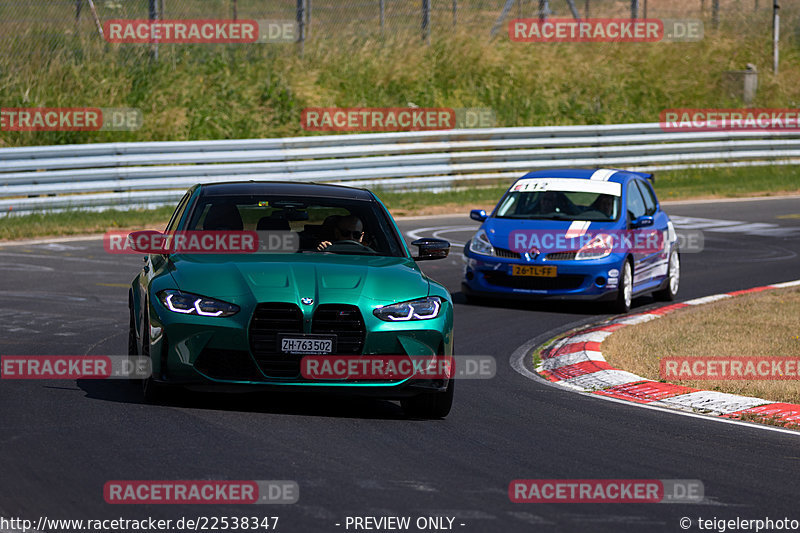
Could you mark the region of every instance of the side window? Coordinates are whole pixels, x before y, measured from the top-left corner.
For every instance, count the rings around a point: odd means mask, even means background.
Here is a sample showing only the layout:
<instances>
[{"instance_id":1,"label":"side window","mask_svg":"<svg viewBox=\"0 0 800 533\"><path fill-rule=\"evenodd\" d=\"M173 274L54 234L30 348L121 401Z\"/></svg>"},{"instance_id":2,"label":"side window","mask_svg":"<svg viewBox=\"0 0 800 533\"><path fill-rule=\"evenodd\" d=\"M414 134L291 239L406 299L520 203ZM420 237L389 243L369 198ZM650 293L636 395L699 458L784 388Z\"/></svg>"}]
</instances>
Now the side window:
<instances>
[{"instance_id":1,"label":"side window","mask_svg":"<svg viewBox=\"0 0 800 533\"><path fill-rule=\"evenodd\" d=\"M656 200L655 195L650 186L647 182L640 180L635 180L639 188L645 203L646 215L651 216L655 214L657 208L657 204Z\"/></svg>"},{"instance_id":2,"label":"side window","mask_svg":"<svg viewBox=\"0 0 800 533\"><path fill-rule=\"evenodd\" d=\"M176 227L182 216L188 204L189 199L192 195L188 191L180 201L167 226L164 233L175 231Z\"/></svg>"},{"instance_id":3,"label":"side window","mask_svg":"<svg viewBox=\"0 0 800 533\"><path fill-rule=\"evenodd\" d=\"M644 200L638 188L635 183L635 179L628 183L627 192L627 208L629 221L645 215L646 209Z\"/></svg>"}]
</instances>

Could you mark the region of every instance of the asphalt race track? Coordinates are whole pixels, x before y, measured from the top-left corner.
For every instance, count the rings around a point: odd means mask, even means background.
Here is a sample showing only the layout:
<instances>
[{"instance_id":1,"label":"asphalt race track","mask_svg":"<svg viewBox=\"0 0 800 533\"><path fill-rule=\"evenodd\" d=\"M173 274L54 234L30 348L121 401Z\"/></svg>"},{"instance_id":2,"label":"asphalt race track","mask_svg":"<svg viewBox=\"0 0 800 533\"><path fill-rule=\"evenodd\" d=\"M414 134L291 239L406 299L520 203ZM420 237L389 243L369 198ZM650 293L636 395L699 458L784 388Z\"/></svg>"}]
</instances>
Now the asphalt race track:
<instances>
[{"instance_id":1,"label":"asphalt race track","mask_svg":"<svg viewBox=\"0 0 800 533\"><path fill-rule=\"evenodd\" d=\"M448 259L421 263L426 272L449 287L456 301L456 351L460 354L493 355L499 363L495 379L459 381L452 413L444 421L406 421L398 404L386 401L303 395L231 395L186 393L167 406L142 404L138 389L125 382L101 380L57 381L0 381L0 517L49 518L171 518L207 516L279 516L278 532L344 531L347 516L453 516L453 530L468 532L554 531L681 531L679 519L689 517L696 532L698 518L800 519L800 433L793 434L656 411L579 395L531 380L510 367L510 355L526 342L602 316L603 309L583 304L515 304L467 305L460 294L461 248L455 244ZM141 264L140 256L107 256L99 239L0 246L0 353L7 355L115 355L127 353L127 286ZM800 198L753 201L668 205L666 211L687 226L704 230L705 252L683 255L680 300L800 278ZM704 483L706 499L700 504L514 504L508 499L509 482L525 478L698 479ZM110 480L295 480L300 486L300 501L292 505L253 506L189 505L108 505L103 498L103 485ZM464 244L478 225L464 216L400 220L403 232L439 236ZM635 311L653 304L651 297L634 300Z\"/></svg>"}]
</instances>

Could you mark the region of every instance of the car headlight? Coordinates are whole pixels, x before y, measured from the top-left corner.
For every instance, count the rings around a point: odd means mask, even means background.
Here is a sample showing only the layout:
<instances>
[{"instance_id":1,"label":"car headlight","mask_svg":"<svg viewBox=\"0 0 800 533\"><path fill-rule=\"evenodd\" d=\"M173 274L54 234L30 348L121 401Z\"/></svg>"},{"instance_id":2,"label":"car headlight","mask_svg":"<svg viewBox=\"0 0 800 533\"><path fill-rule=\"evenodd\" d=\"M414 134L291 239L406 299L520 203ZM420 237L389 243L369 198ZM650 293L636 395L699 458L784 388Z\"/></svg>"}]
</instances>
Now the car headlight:
<instances>
[{"instance_id":1,"label":"car headlight","mask_svg":"<svg viewBox=\"0 0 800 533\"><path fill-rule=\"evenodd\" d=\"M383 306L375 309L372 313L379 319L392 322L399 321L424 320L432 319L437 317L441 308L441 298L437 297L429 297L427 298Z\"/></svg>"},{"instance_id":2,"label":"car headlight","mask_svg":"<svg viewBox=\"0 0 800 533\"><path fill-rule=\"evenodd\" d=\"M495 255L494 249L490 241L489 241L487 233L483 229L479 229L470 241L470 250L477 254L493 256Z\"/></svg>"},{"instance_id":3,"label":"car headlight","mask_svg":"<svg viewBox=\"0 0 800 533\"><path fill-rule=\"evenodd\" d=\"M575 257L576 260L582 260L601 259L611 254L613 246L613 237L606 234L600 234L595 237L578 251Z\"/></svg>"},{"instance_id":4,"label":"car headlight","mask_svg":"<svg viewBox=\"0 0 800 533\"><path fill-rule=\"evenodd\" d=\"M191 314L210 317L226 317L236 314L240 309L238 306L215 299L176 290L168 289L158 293L159 299L167 309L173 312L184 314Z\"/></svg>"}]
</instances>

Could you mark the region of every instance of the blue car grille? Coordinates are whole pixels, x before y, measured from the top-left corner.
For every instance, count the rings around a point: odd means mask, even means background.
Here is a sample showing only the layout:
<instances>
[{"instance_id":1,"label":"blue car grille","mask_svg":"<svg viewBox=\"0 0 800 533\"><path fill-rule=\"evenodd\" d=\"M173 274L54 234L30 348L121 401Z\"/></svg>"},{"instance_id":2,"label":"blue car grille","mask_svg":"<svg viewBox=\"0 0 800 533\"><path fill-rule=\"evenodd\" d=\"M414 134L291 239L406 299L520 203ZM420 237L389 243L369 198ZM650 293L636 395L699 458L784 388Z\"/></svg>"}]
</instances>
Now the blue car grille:
<instances>
[{"instance_id":1,"label":"blue car grille","mask_svg":"<svg viewBox=\"0 0 800 533\"><path fill-rule=\"evenodd\" d=\"M546 254L546 259L551 261L554 260L574 260L577 254L577 251L569 251L565 252L555 252Z\"/></svg>"},{"instance_id":2,"label":"blue car grille","mask_svg":"<svg viewBox=\"0 0 800 533\"><path fill-rule=\"evenodd\" d=\"M521 254L517 252L510 250L502 248L494 247L495 252L495 256L503 258L514 259L521 259Z\"/></svg>"}]
</instances>

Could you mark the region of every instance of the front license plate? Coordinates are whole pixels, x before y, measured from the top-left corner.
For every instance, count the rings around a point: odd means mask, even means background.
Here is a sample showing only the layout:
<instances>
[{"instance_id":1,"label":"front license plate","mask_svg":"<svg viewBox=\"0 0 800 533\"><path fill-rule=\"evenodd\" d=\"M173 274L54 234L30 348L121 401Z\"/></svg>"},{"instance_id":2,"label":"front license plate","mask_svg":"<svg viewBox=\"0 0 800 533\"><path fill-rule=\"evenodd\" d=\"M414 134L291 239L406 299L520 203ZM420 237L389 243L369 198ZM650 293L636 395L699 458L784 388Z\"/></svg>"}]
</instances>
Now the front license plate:
<instances>
[{"instance_id":1,"label":"front license plate","mask_svg":"<svg viewBox=\"0 0 800 533\"><path fill-rule=\"evenodd\" d=\"M557 277L557 266L545 266L523 265L512 265L512 276L524 276L547 277Z\"/></svg>"},{"instance_id":2,"label":"front license plate","mask_svg":"<svg viewBox=\"0 0 800 533\"><path fill-rule=\"evenodd\" d=\"M280 342L281 352L289 354L318 355L331 354L335 349L335 338L331 337L309 336L300 336L295 335L291 336L280 336Z\"/></svg>"}]
</instances>

